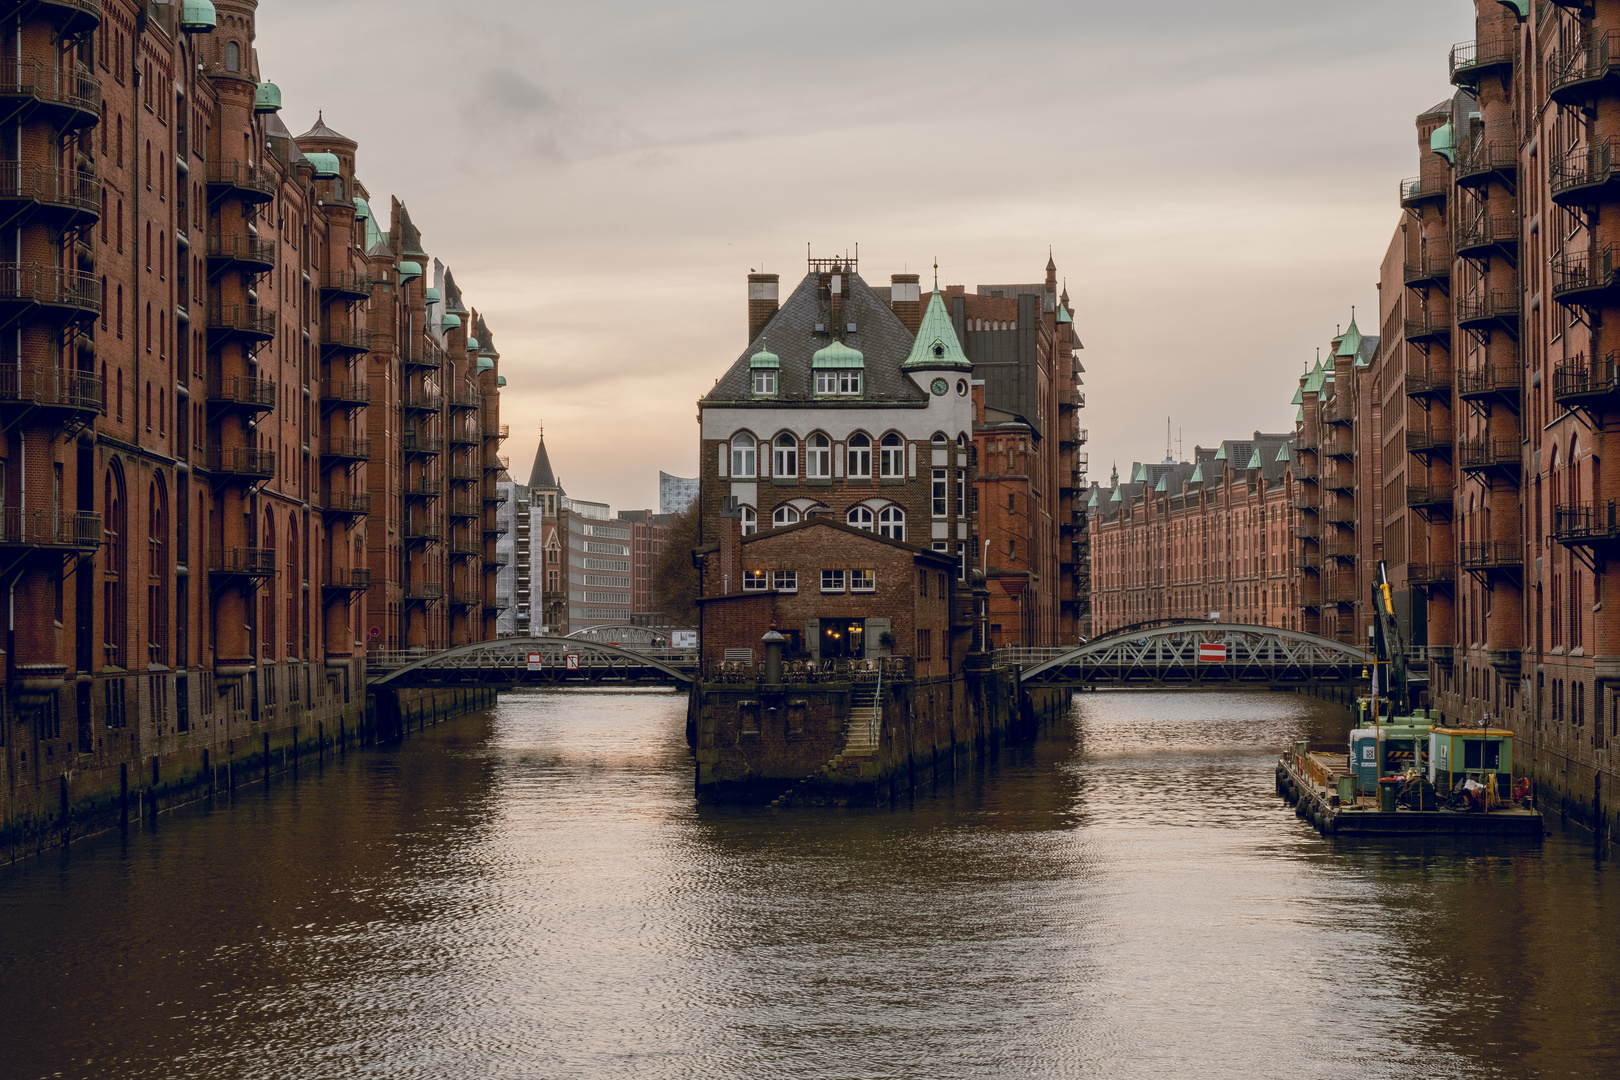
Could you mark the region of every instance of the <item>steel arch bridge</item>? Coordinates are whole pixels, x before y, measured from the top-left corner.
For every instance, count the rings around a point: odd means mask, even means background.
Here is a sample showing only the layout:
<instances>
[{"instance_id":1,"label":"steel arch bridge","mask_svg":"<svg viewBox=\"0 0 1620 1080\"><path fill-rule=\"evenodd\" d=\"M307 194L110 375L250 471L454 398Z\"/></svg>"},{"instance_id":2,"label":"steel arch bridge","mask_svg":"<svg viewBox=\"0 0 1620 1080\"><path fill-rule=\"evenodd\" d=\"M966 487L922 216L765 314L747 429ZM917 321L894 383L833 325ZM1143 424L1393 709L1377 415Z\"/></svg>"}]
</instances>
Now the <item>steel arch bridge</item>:
<instances>
[{"instance_id":1,"label":"steel arch bridge","mask_svg":"<svg viewBox=\"0 0 1620 1080\"><path fill-rule=\"evenodd\" d=\"M421 687L480 686L503 688L526 685L549 686L659 685L681 688L692 684L698 656L691 650L635 650L576 639L557 637L513 637L481 642L428 653L379 653L368 656L368 688L390 690ZM539 656L538 664L530 664L533 656Z\"/></svg>"},{"instance_id":2,"label":"steel arch bridge","mask_svg":"<svg viewBox=\"0 0 1620 1080\"><path fill-rule=\"evenodd\" d=\"M1219 688L1357 684L1372 655L1334 640L1298 631L1256 625L1197 622L1182 622L1166 625L1126 628L1070 649L1004 650L996 656L999 663L1019 666L1021 684L1026 687L1100 687Z\"/></svg>"}]
</instances>

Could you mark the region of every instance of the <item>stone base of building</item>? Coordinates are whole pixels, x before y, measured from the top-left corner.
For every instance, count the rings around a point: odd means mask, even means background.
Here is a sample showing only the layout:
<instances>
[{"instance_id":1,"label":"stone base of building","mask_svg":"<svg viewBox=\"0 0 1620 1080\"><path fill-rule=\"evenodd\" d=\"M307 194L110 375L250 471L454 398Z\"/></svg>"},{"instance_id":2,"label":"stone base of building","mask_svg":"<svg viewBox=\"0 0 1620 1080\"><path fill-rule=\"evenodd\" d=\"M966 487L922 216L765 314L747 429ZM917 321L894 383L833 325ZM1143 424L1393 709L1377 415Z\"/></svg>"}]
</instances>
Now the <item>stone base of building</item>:
<instances>
[{"instance_id":1,"label":"stone base of building","mask_svg":"<svg viewBox=\"0 0 1620 1080\"><path fill-rule=\"evenodd\" d=\"M0 862L10 862L243 786L296 770L351 747L389 740L443 719L493 705L496 691L481 688L399 691L380 706L375 698L343 693L340 684L326 693L288 694L292 682L303 678L302 665L286 665L283 670L259 669L263 680L244 680L218 694L215 703L200 698L216 691L210 680L195 675L143 676L133 689L129 727L113 727L70 762L65 754L50 753L42 769L37 739L5 756L5 788L0 800ZM185 692L189 723L179 725L180 706L168 693ZM104 729L106 718L98 712L93 724ZM254 699L243 699L250 687Z\"/></svg>"},{"instance_id":2,"label":"stone base of building","mask_svg":"<svg viewBox=\"0 0 1620 1080\"><path fill-rule=\"evenodd\" d=\"M1011 671L972 666L951 676L887 681L883 684L881 720L866 731L851 730L870 721L852 714L859 690L855 683L841 682L771 686L755 682L699 683L692 691L689 733L693 736L697 799L706 804L870 805L895 798L926 785L957 766L960 760L990 753L1007 740L1026 737L1042 725L1068 713L1072 692L1060 690L1021 691Z\"/></svg>"}]
</instances>

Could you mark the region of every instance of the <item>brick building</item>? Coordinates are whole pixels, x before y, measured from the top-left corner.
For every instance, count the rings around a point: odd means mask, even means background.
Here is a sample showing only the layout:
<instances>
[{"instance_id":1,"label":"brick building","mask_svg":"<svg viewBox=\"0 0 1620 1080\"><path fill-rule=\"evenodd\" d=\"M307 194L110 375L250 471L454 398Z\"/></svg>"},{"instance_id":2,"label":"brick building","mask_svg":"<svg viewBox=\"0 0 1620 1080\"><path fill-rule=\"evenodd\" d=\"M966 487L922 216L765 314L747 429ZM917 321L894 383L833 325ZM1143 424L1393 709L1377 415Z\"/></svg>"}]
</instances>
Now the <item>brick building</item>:
<instances>
[{"instance_id":1,"label":"brick building","mask_svg":"<svg viewBox=\"0 0 1620 1080\"><path fill-rule=\"evenodd\" d=\"M1107 488L1094 484L1087 493L1092 559L1092 619L1097 634L1166 618L1205 618L1216 612L1225 621L1300 629L1307 612L1319 602L1317 575L1305 573L1294 555L1294 537L1305 517L1299 509L1305 487L1296 479L1292 436L1255 432L1250 439L1225 441L1213 449L1195 448L1192 461L1133 465L1130 482L1120 483L1116 472Z\"/></svg>"},{"instance_id":2,"label":"brick building","mask_svg":"<svg viewBox=\"0 0 1620 1080\"><path fill-rule=\"evenodd\" d=\"M253 0L162 2L73 0L10 6L3 20L9 58L0 63L5 159L0 165L5 247L0 266L0 413L0 545L5 546L16 629L6 644L7 706L1 726L11 821L72 767L75 785L93 785L138 763L155 781L163 761L227 756L251 734L353 714L363 700L365 638L396 647L474 640L493 634L493 469L499 429L496 354L484 329L477 343L452 318L480 325L444 273L446 302L426 280L420 239L400 203L379 221L356 169L356 144L320 122L296 139L279 119L280 91L259 74ZM460 456L429 445L447 430L469 437ZM471 477L442 497L443 459ZM461 552L445 536L478 538Z\"/></svg>"}]
</instances>

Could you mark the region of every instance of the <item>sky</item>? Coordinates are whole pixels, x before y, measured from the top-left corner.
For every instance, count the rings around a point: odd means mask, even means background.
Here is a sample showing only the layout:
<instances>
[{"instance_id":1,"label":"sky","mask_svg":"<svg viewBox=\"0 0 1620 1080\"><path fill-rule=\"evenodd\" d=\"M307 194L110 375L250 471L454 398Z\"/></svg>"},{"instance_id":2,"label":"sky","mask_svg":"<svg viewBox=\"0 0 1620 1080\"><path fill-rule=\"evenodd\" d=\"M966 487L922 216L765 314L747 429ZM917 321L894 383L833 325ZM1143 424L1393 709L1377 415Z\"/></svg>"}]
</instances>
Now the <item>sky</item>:
<instances>
[{"instance_id":1,"label":"sky","mask_svg":"<svg viewBox=\"0 0 1620 1080\"><path fill-rule=\"evenodd\" d=\"M551 460L569 495L626 508L657 507L657 472L697 475L696 402L746 347L746 273L755 268L782 274L784 297L805 271L806 244L821 257L859 249L863 276L872 283L937 262L942 285L1041 280L1049 248L1069 293L1084 351L1091 476L1106 481L1110 464L1163 458L1167 417L1185 449L1293 426L1296 377L1357 305L1363 331L1377 333L1377 267L1399 218L1397 182L1419 171L1414 116L1448 96L1447 49L1473 34L1472 5L1464 0L1292 0L1014 3L817 0L817 4L626 0L613 4L486 0L260 0L256 44L262 76L281 86L286 126L301 133L322 109L329 125L359 142L358 174L380 208L391 194L406 202L431 254L451 266L468 302L485 316L499 350L514 479L525 481L542 423Z\"/></svg>"}]
</instances>

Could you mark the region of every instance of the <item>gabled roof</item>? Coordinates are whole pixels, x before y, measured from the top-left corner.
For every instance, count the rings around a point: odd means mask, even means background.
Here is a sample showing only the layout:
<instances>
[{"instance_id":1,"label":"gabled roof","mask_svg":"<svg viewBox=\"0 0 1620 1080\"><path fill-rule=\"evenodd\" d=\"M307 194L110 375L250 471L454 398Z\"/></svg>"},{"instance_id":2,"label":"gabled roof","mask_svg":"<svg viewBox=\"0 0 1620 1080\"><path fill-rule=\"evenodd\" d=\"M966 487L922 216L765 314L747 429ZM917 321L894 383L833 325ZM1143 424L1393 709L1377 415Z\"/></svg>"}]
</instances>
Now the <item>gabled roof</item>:
<instances>
[{"instance_id":1,"label":"gabled roof","mask_svg":"<svg viewBox=\"0 0 1620 1080\"><path fill-rule=\"evenodd\" d=\"M547 453L542 430L528 482L529 488L562 490L558 484Z\"/></svg>"},{"instance_id":2,"label":"gabled roof","mask_svg":"<svg viewBox=\"0 0 1620 1080\"><path fill-rule=\"evenodd\" d=\"M296 138L300 140L322 140L343 142L353 146L358 145L355 141L325 125L323 113L318 113L317 123L308 131Z\"/></svg>"},{"instance_id":3,"label":"gabled roof","mask_svg":"<svg viewBox=\"0 0 1620 1080\"><path fill-rule=\"evenodd\" d=\"M856 528L827 515L817 514L794 524L763 528L753 534L742 537L742 545L747 546L768 541L796 532L814 528L830 529L847 534L850 538L895 548L912 555L919 560L931 562L942 567L954 567L958 564L954 555L934 551L879 535L875 532ZM719 544L710 544L699 550L715 550ZM731 593L726 598L751 594ZM719 599L723 597L705 597L704 599Z\"/></svg>"},{"instance_id":4,"label":"gabled roof","mask_svg":"<svg viewBox=\"0 0 1620 1080\"><path fill-rule=\"evenodd\" d=\"M400 255L405 258L427 258L427 253L422 250L420 233L412 222L405 204L401 201L398 205L398 217L400 229Z\"/></svg>"},{"instance_id":5,"label":"gabled roof","mask_svg":"<svg viewBox=\"0 0 1620 1080\"><path fill-rule=\"evenodd\" d=\"M1357 357L1361 344L1362 336L1356 324L1353 307L1352 316L1349 326L1338 340L1338 346L1334 356L1352 358Z\"/></svg>"},{"instance_id":6,"label":"gabled roof","mask_svg":"<svg viewBox=\"0 0 1620 1080\"><path fill-rule=\"evenodd\" d=\"M885 302L855 273L844 275L839 326L832 326L830 301L821 294L819 276L812 273L805 277L752 342L740 352L729 369L702 400L704 404L752 402L751 357L762 351L776 355L779 367L777 392L770 400L773 404L814 402L813 356L837 341L862 355L863 393L859 399L844 399L840 402L923 404L929 397L902 369L915 340ZM847 331L846 323L855 323L856 331Z\"/></svg>"},{"instance_id":7,"label":"gabled roof","mask_svg":"<svg viewBox=\"0 0 1620 1080\"><path fill-rule=\"evenodd\" d=\"M971 369L972 364L963 351L941 295L937 288L932 294L909 355L902 366L904 370L921 369Z\"/></svg>"}]
</instances>

